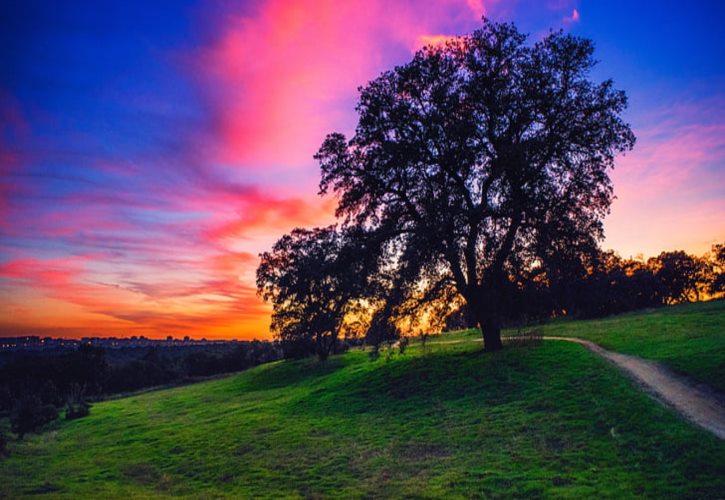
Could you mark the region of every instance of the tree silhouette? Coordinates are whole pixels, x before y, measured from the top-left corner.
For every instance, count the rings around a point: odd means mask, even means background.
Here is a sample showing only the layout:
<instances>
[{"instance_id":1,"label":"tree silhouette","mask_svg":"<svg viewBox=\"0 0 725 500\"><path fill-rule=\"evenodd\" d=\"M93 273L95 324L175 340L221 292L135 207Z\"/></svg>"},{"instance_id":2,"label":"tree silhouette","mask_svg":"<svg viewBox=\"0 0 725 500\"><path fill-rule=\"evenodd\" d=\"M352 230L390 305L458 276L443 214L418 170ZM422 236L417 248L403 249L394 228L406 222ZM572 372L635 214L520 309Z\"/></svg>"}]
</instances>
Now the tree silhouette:
<instances>
[{"instance_id":1,"label":"tree silhouette","mask_svg":"<svg viewBox=\"0 0 725 500\"><path fill-rule=\"evenodd\" d=\"M657 257L650 258L650 266L655 272L655 277L659 285L662 298L665 304L671 304L679 302L699 301L701 294L705 289L707 278L707 262L703 259L690 255L683 251L661 252Z\"/></svg>"},{"instance_id":2,"label":"tree silhouette","mask_svg":"<svg viewBox=\"0 0 725 500\"><path fill-rule=\"evenodd\" d=\"M712 246L712 252L710 256L710 281L708 289L709 294L715 294L725 292L725 243L721 243Z\"/></svg>"},{"instance_id":3,"label":"tree silhouette","mask_svg":"<svg viewBox=\"0 0 725 500\"><path fill-rule=\"evenodd\" d=\"M361 227L381 240L379 264L389 278L387 304L378 311L375 324L394 329L393 316L403 305L431 303L450 296L451 290L463 297L482 330L486 350L499 350L501 322L518 282L542 269L562 245L569 254L593 247L602 234L601 218L607 213L613 196L608 173L616 154L630 149L636 139L620 115L627 105L624 92L615 90L610 80L595 84L588 77L594 63L592 42L557 32L532 45L513 25L484 21L483 28L440 47L425 47L409 63L389 70L360 90L357 129L349 141L340 132L328 135L316 156L322 168L321 193L334 192L339 198L337 213L348 225Z\"/></svg>"},{"instance_id":4,"label":"tree silhouette","mask_svg":"<svg viewBox=\"0 0 725 500\"><path fill-rule=\"evenodd\" d=\"M338 231L335 226L310 230L297 229L279 239L271 251L261 254L261 262L257 270L257 286L259 294L273 305L272 323L271 328L276 337L282 341L287 357L304 356L315 353L322 361L331 354L349 319L359 313L360 304L359 298L370 294L366 257L375 259L376 251L365 251L361 230L353 228Z\"/></svg>"}]
</instances>

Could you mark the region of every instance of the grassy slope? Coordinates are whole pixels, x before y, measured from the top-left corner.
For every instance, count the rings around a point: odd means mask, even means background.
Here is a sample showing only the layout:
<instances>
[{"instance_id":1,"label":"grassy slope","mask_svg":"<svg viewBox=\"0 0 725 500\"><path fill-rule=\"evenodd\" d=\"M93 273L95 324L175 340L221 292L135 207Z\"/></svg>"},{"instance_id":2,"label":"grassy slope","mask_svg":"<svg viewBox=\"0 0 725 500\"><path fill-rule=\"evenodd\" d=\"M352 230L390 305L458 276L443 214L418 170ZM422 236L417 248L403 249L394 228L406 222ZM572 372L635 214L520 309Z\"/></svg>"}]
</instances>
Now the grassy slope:
<instances>
[{"instance_id":1,"label":"grassy slope","mask_svg":"<svg viewBox=\"0 0 725 500\"><path fill-rule=\"evenodd\" d=\"M88 418L60 424L58 430L28 438L0 465L0 497L45 492L57 497L159 496L391 496L552 495L564 497L716 497L725 491L725 443L689 425L639 391L613 368L578 345L555 342L516 347L491 355L479 354L480 343L437 345L425 357L416 345L404 356L370 362L363 352L352 352L321 365L311 360L266 365L234 377L97 404Z\"/></svg>"},{"instance_id":2,"label":"grassy slope","mask_svg":"<svg viewBox=\"0 0 725 500\"><path fill-rule=\"evenodd\" d=\"M545 335L572 336L591 340L609 349L662 362L676 371L708 384L725 394L725 300L681 305L644 312L631 313L598 320L582 321L560 320L544 325L541 329Z\"/></svg>"}]
</instances>

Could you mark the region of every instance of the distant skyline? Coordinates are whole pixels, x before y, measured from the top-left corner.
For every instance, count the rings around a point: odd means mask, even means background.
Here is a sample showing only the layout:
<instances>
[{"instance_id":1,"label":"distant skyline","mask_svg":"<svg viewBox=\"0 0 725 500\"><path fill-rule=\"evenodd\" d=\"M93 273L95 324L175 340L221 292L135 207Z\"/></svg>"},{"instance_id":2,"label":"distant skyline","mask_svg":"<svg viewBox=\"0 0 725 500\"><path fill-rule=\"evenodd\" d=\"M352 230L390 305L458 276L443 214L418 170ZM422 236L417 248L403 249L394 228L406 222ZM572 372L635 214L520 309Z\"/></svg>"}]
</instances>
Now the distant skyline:
<instances>
[{"instance_id":1,"label":"distant skyline","mask_svg":"<svg viewBox=\"0 0 725 500\"><path fill-rule=\"evenodd\" d=\"M335 200L318 196L319 169L312 157L329 131L353 132L358 87L394 65L406 62L422 45L478 29L482 14L498 21L512 21L535 40L556 28L594 40L599 63L592 75L595 80L609 78L630 97L627 118L639 140L633 152L619 158L612 176L616 198L606 222L604 246L628 257L681 249L701 256L725 236L725 2L638 2L437 0L428 2L371 0L309 1L280 0L199 2L170 0L159 2L3 2L0 14L0 336L36 334L67 337L141 335L150 337L269 338L269 308L256 295L254 277L258 256L291 228L332 224Z\"/></svg>"}]
</instances>

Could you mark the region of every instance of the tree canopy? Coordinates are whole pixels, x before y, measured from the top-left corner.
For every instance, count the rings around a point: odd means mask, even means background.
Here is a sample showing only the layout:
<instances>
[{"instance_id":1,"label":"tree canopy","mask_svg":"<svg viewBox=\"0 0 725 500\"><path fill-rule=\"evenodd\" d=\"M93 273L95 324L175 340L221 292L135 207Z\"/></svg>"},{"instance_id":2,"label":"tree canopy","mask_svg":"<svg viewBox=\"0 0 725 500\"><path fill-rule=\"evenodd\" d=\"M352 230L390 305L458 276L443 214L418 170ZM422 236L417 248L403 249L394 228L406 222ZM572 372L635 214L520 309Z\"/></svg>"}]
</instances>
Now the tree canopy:
<instances>
[{"instance_id":1,"label":"tree canopy","mask_svg":"<svg viewBox=\"0 0 725 500\"><path fill-rule=\"evenodd\" d=\"M333 192L339 199L337 214L348 225L356 225L384 240L379 261L390 277L390 298L383 310L391 319L396 309L412 300L418 303L440 300L452 290L464 299L482 329L487 351L501 348L500 325L512 291L520 281L544 274L560 254L578 255L596 247L596 240L602 237L602 218L608 211L613 195L608 173L617 154L633 148L635 137L621 116L627 102L624 92L615 89L611 80L595 83L589 77L594 64L592 42L557 31L532 44L513 25L484 21L483 27L470 35L420 50L409 63L389 70L360 90L358 126L352 139L338 133L329 134L315 157L322 168L321 193Z\"/></svg>"},{"instance_id":2,"label":"tree canopy","mask_svg":"<svg viewBox=\"0 0 725 500\"><path fill-rule=\"evenodd\" d=\"M356 228L351 227L340 230L334 226L309 230L297 229L279 239L271 251L263 253L257 273L257 287L263 298L273 302L272 331L283 343L288 357L295 357L316 354L322 359L327 358L334 349L341 333L346 325L351 328L350 318L356 314L361 298L370 294L372 289L368 279L368 260L376 255L376 251L368 251L359 245L362 241Z\"/></svg>"},{"instance_id":3,"label":"tree canopy","mask_svg":"<svg viewBox=\"0 0 725 500\"><path fill-rule=\"evenodd\" d=\"M417 52L411 61L386 72L360 89L357 128L350 140L340 133L329 133L315 157L321 168L320 194L334 194L339 202L336 213L342 222L341 229L296 230L279 240L271 253L264 253L257 277L258 291L274 306L272 328L279 338L314 338L321 354L335 341L353 304L367 306L367 337L377 343L397 336L403 316L438 320L463 305L482 330L486 350L501 349L500 327L519 299L537 287L561 288L561 284L586 274L587 255L594 254L614 194L608 174L616 155L632 148L636 139L622 115L627 103L625 93L614 88L612 81L593 82L589 74L595 63L591 41L555 31L533 44L511 24L484 21L481 29L440 46L429 46Z\"/></svg>"}]
</instances>

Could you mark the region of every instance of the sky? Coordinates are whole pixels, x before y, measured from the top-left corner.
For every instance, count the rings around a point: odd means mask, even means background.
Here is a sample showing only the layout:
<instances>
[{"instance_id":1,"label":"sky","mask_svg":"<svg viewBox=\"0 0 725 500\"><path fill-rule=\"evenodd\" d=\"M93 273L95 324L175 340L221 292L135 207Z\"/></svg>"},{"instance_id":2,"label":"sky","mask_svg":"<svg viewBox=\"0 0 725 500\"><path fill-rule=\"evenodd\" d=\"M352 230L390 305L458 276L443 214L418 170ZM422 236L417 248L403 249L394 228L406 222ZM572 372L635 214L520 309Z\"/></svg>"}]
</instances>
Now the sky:
<instances>
[{"instance_id":1,"label":"sky","mask_svg":"<svg viewBox=\"0 0 725 500\"><path fill-rule=\"evenodd\" d=\"M639 140L633 152L619 158L611 175L617 197L605 222L604 246L625 256L653 256L664 250L682 249L700 255L725 238L725 3L720 1L454 0L327 0L48 2L11 0L0 5L0 335L195 337L269 339L270 308L256 296L254 276L259 254L292 228L319 226L333 222L334 200L318 196L319 169L312 157L328 132L354 130L357 88L387 69L406 62L422 46L446 36L467 34L480 26L483 14L497 21L512 21L534 41L556 28L594 40L598 64L591 77L599 81L609 78L630 97L626 118Z\"/></svg>"}]
</instances>

